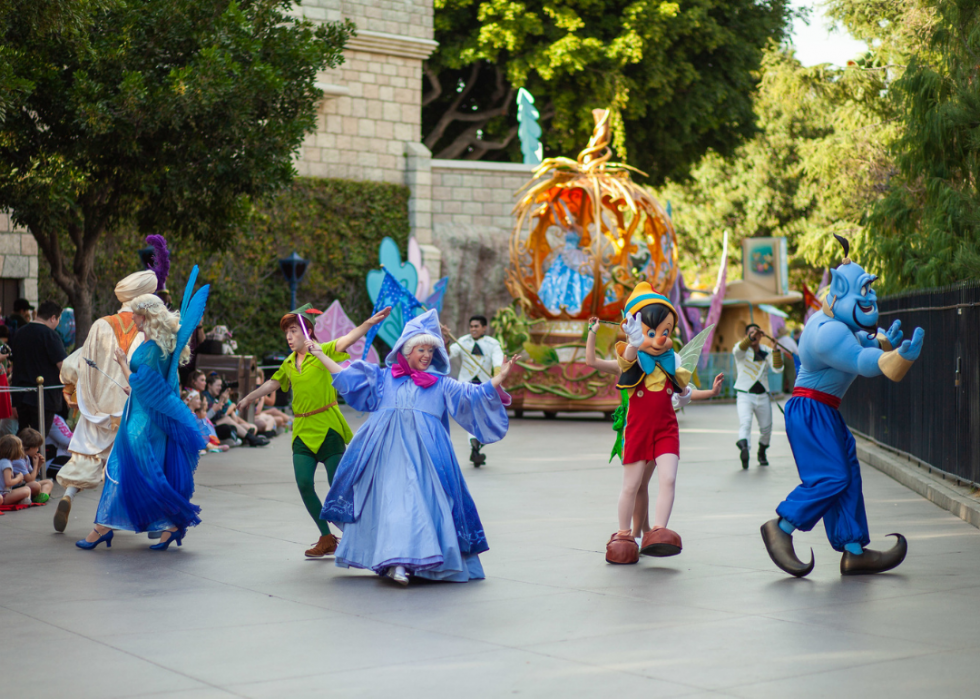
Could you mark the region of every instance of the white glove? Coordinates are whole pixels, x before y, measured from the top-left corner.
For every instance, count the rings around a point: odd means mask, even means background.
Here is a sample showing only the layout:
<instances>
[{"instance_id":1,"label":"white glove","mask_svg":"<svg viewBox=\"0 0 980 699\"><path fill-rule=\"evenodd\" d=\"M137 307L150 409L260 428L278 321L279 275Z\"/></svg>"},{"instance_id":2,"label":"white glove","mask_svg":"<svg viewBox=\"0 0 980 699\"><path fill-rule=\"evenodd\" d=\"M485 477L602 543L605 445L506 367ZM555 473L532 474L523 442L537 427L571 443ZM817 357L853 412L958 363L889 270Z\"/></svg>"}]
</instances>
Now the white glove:
<instances>
[{"instance_id":1,"label":"white glove","mask_svg":"<svg viewBox=\"0 0 980 699\"><path fill-rule=\"evenodd\" d=\"M643 342L644 336L642 323L639 312L635 316L627 317L624 329L627 335L629 344L639 350Z\"/></svg>"},{"instance_id":2,"label":"white glove","mask_svg":"<svg viewBox=\"0 0 980 699\"><path fill-rule=\"evenodd\" d=\"M692 398L692 386L688 385L681 393L674 392L671 398L674 411L676 412L683 408L691 402Z\"/></svg>"}]
</instances>

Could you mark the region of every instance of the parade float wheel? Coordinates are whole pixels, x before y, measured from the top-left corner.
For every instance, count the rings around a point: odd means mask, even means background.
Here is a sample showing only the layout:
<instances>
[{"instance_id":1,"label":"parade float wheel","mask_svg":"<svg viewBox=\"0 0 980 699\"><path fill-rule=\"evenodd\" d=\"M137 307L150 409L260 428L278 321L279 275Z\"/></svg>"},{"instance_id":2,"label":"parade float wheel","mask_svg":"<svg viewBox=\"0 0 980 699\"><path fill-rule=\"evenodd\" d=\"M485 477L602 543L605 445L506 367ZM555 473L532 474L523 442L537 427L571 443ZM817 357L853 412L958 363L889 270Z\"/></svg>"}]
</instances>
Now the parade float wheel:
<instances>
[{"instance_id":1,"label":"parade float wheel","mask_svg":"<svg viewBox=\"0 0 980 699\"><path fill-rule=\"evenodd\" d=\"M557 411L543 411L544 417L547 419L556 419L557 415Z\"/></svg>"},{"instance_id":2,"label":"parade float wheel","mask_svg":"<svg viewBox=\"0 0 980 699\"><path fill-rule=\"evenodd\" d=\"M519 419L523 418L524 412L523 410L515 410L514 413L514 418Z\"/></svg>"},{"instance_id":3,"label":"parade float wheel","mask_svg":"<svg viewBox=\"0 0 980 699\"><path fill-rule=\"evenodd\" d=\"M612 421L614 412L610 411L607 411L603 413L603 419L606 421Z\"/></svg>"}]
</instances>

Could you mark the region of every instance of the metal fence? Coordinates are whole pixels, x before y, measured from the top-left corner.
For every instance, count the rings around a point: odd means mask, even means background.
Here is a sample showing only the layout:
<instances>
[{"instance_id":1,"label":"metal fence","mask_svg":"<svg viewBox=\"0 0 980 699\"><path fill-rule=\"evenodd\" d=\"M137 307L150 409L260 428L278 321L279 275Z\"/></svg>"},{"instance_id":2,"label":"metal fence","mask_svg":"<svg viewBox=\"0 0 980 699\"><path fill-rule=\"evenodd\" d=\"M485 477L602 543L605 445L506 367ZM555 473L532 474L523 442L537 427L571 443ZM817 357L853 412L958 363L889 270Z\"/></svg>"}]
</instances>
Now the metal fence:
<instances>
[{"instance_id":1,"label":"metal fence","mask_svg":"<svg viewBox=\"0 0 980 699\"><path fill-rule=\"evenodd\" d=\"M896 319L900 320L907 339L915 327L923 327L925 334L922 353L903 380L897 384L882 377L870 379L858 378L844 397L840 408L842 415L852 430L920 461L961 481L980 485L980 280L932 290L911 292L879 299L880 325L887 328Z\"/></svg>"}]
</instances>

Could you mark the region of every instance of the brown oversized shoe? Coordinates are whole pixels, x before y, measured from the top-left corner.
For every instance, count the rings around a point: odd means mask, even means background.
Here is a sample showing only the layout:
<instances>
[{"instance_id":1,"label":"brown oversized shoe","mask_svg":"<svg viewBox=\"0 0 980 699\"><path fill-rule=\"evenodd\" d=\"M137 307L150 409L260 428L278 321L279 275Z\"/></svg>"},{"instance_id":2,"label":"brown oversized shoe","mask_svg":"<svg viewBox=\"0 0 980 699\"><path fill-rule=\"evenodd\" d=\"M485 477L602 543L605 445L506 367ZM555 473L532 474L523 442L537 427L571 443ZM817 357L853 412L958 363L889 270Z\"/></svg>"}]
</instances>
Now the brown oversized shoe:
<instances>
[{"instance_id":1,"label":"brown oversized shoe","mask_svg":"<svg viewBox=\"0 0 980 699\"><path fill-rule=\"evenodd\" d=\"M809 574L814 569L814 556L811 548L811 561L807 564L803 563L796 555L793 544L793 538L779 527L780 518L778 517L765 523L761 528L761 533L764 543L772 561L781 569L787 573L796 577L801 578Z\"/></svg>"},{"instance_id":2,"label":"brown oversized shoe","mask_svg":"<svg viewBox=\"0 0 980 699\"><path fill-rule=\"evenodd\" d=\"M631 533L627 532L617 532L612 535L606 547L606 562L614 564L634 564L638 562L639 558L639 549Z\"/></svg>"},{"instance_id":3,"label":"brown oversized shoe","mask_svg":"<svg viewBox=\"0 0 980 699\"><path fill-rule=\"evenodd\" d=\"M339 543L337 538L331 534L326 535L322 535L314 546L306 551L305 554L307 557L316 558L334 554Z\"/></svg>"},{"instance_id":4,"label":"brown oversized shoe","mask_svg":"<svg viewBox=\"0 0 980 699\"><path fill-rule=\"evenodd\" d=\"M64 532L66 528L73 501L67 496L63 496L59 502L55 512L53 522L55 531L60 532Z\"/></svg>"},{"instance_id":5,"label":"brown oversized shoe","mask_svg":"<svg viewBox=\"0 0 980 699\"><path fill-rule=\"evenodd\" d=\"M663 527L655 527L643 536L640 554L660 557L664 557L678 555L682 549L682 544L681 537L675 532Z\"/></svg>"},{"instance_id":6,"label":"brown oversized shoe","mask_svg":"<svg viewBox=\"0 0 980 699\"><path fill-rule=\"evenodd\" d=\"M840 570L842 575L848 575L871 574L883 572L893 569L903 562L907 554L907 540L903 535L896 533L888 535L897 537L897 542L891 549L882 552L864 548L864 554L856 555L846 551L842 555Z\"/></svg>"}]
</instances>

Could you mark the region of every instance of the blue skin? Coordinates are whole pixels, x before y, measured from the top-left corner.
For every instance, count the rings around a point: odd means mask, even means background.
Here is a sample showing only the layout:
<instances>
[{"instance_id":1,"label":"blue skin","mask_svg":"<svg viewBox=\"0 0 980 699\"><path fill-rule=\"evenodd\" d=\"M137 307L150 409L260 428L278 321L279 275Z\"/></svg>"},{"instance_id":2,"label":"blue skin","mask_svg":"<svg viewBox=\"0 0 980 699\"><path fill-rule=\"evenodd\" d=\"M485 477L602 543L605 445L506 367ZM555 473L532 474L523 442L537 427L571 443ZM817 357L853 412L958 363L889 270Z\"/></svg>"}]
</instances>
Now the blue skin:
<instances>
[{"instance_id":1,"label":"blue skin","mask_svg":"<svg viewBox=\"0 0 980 699\"><path fill-rule=\"evenodd\" d=\"M814 314L806 325L799 341L801 368L795 386L817 390L841 398L857 376L874 377L883 375L877 361L884 352L874 334L881 333L903 358L912 361L919 357L925 331L916 327L911 340L904 340L900 321L896 320L887 331L877 327L878 311L876 295L871 285L877 278L853 262L834 269L827 299L833 302L833 318L823 313Z\"/></svg>"},{"instance_id":2,"label":"blue skin","mask_svg":"<svg viewBox=\"0 0 980 699\"><path fill-rule=\"evenodd\" d=\"M806 325L798 343L801 368L796 381L796 386L819 391L841 398L857 376L874 377L883 375L877 361L885 352L875 334L881 333L902 358L913 361L919 357L925 332L920 328L915 329L911 340L904 340L900 321L896 320L887 331L877 327L879 315L876 294L871 285L878 278L868 273L858 265L852 262L831 271L832 278L827 297L828 303L833 301L833 318L821 312L813 315ZM791 535L796 527L783 517L778 526ZM844 548L854 554L860 554L864 551L859 543L849 543Z\"/></svg>"}]
</instances>

